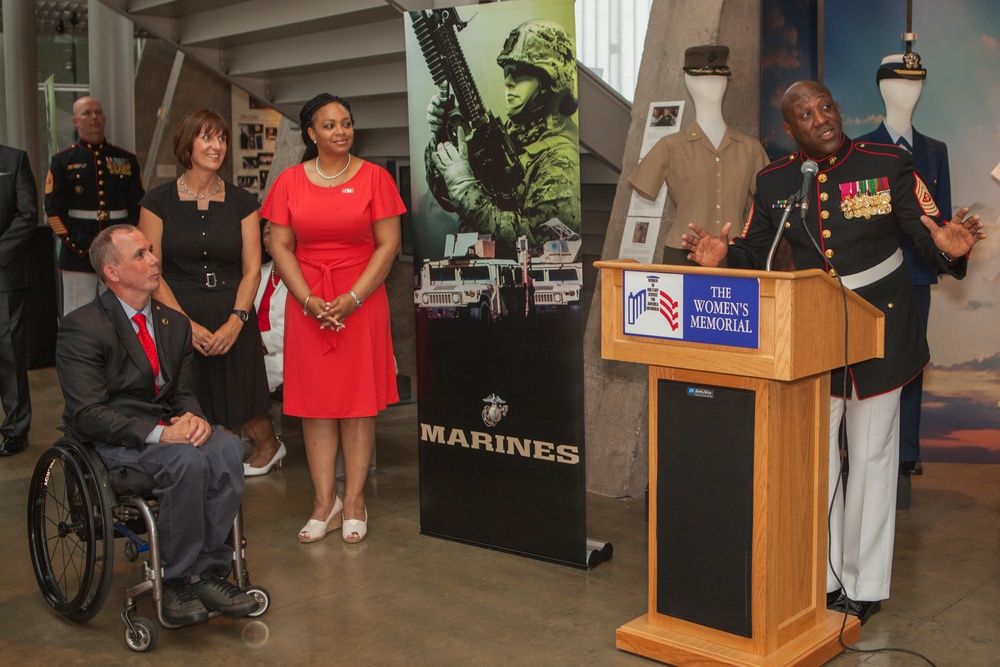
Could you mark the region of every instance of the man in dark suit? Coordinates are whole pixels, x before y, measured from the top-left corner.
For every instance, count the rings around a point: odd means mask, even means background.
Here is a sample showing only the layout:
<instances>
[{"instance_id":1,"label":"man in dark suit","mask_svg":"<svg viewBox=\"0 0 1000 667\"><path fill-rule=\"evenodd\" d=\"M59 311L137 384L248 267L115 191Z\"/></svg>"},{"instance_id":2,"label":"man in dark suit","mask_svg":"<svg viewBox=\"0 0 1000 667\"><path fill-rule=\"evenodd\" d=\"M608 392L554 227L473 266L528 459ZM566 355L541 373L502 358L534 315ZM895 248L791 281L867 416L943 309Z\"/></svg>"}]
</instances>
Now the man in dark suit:
<instances>
[{"instance_id":1,"label":"man in dark suit","mask_svg":"<svg viewBox=\"0 0 1000 667\"><path fill-rule=\"evenodd\" d=\"M5 417L0 429L3 439L0 445L0 456L8 456L22 451L26 448L31 416L23 310L27 279L25 251L37 223L37 191L26 153L20 150L0 145L0 395Z\"/></svg>"},{"instance_id":2,"label":"man in dark suit","mask_svg":"<svg viewBox=\"0 0 1000 667\"><path fill-rule=\"evenodd\" d=\"M926 364L930 354L898 238L903 232L912 239L915 251L940 270L961 279L966 274L968 252L985 236L983 223L965 207L946 225L907 151L891 146L857 144L843 133L839 107L826 87L814 81L799 81L788 88L782 100L783 128L802 150L774 162L759 173L753 206L742 234L729 243L729 222L723 227L721 236L712 236L693 223L683 239L690 258L703 266L762 269L789 195L799 191L803 183L802 165L808 158L818 163L818 172L806 183L812 196L807 209L795 212L783 234L791 245L795 268L825 270L885 314L885 356L857 363L833 373L831 382L829 471L830 515L830 556L827 577L828 606L858 616L863 624L889 596L892 563L899 442L899 405L901 390ZM839 493L839 436L842 419L847 432L850 475L844 494Z\"/></svg>"},{"instance_id":3,"label":"man in dark suit","mask_svg":"<svg viewBox=\"0 0 1000 667\"><path fill-rule=\"evenodd\" d=\"M159 500L158 526L163 557L165 588L162 602L164 619L178 625L206 620L210 609L232 616L245 616L258 610L259 604L227 580L233 549L225 544L241 502L244 485L242 470L242 443L238 437L220 427L210 427L193 392L191 328L188 318L150 298L160 283L159 265L149 241L138 229L121 223L105 229L94 239L90 252L92 266L108 288L101 296L64 317L57 338L56 365L65 400L64 423L71 434L92 444L109 468L125 466L147 473L157 482L153 492Z\"/></svg>"}]
</instances>

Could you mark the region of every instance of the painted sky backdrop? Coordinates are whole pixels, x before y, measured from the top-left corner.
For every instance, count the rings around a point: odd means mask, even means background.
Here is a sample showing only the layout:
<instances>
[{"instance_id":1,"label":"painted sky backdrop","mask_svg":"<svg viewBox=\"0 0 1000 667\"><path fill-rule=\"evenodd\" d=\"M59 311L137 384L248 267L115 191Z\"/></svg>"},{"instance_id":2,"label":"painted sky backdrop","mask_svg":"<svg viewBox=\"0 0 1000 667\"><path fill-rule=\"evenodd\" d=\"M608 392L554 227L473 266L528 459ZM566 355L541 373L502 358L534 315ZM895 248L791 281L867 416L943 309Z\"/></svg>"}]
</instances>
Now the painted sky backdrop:
<instances>
[{"instance_id":1,"label":"painted sky backdrop","mask_svg":"<svg viewBox=\"0 0 1000 667\"><path fill-rule=\"evenodd\" d=\"M989 174L1000 160L1000 3L995 0L913 0L913 30L919 36L914 46L928 72L912 121L914 128L948 144L952 183L952 199L956 208L965 204L986 221L988 238L975 248L965 281L944 278L934 289L928 334L933 362L925 377L922 440L924 460L1000 461L1000 213L1000 183ZM825 83L841 106L845 132L852 137L874 130L884 117L884 106L874 76L883 56L905 51L900 36L905 30L905 0L840 0L825 2L823 71Z\"/></svg>"}]
</instances>

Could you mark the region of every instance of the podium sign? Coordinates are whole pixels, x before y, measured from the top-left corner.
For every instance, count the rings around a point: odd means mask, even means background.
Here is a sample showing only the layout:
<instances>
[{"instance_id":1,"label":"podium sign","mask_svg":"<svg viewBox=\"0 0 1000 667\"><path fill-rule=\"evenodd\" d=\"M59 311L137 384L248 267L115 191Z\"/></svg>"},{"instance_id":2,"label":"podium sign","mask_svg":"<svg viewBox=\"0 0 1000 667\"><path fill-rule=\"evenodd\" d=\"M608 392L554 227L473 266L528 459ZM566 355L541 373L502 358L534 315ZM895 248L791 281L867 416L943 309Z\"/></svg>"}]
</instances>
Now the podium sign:
<instances>
[{"instance_id":1,"label":"podium sign","mask_svg":"<svg viewBox=\"0 0 1000 667\"><path fill-rule=\"evenodd\" d=\"M634 271L625 271L623 276L624 334L631 335L752 348L758 348L760 282L755 278Z\"/></svg>"},{"instance_id":2,"label":"podium sign","mask_svg":"<svg viewBox=\"0 0 1000 667\"><path fill-rule=\"evenodd\" d=\"M674 665L822 665L840 652L839 632L847 645L860 637L859 621L825 609L830 370L845 363L845 323L850 322L846 356L848 364L883 355L884 315L819 270L784 273L636 264L628 261L597 262L602 282L602 357L649 365L649 600L647 613L617 630L617 647Z\"/></svg>"}]
</instances>

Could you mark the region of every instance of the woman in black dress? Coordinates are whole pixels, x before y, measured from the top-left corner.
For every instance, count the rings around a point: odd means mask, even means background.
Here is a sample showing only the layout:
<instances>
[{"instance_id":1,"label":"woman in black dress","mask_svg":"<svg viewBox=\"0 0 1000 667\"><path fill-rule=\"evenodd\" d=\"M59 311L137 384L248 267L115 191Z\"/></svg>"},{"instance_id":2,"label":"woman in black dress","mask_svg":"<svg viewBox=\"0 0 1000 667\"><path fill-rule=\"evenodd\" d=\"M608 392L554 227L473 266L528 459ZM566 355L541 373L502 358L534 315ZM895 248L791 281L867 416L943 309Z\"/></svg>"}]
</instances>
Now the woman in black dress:
<instances>
[{"instance_id":1,"label":"woman in black dress","mask_svg":"<svg viewBox=\"0 0 1000 667\"><path fill-rule=\"evenodd\" d=\"M209 422L236 431L243 429L254 439L258 456L268 455L267 469L279 464L286 451L278 443L266 413L270 405L259 327L253 304L260 277L261 254L259 236L258 201L253 195L224 181L216 172L226 163L231 133L222 116L203 109L183 118L174 136L174 149L178 162L186 169L180 178L149 191L143 199L139 227L153 245L153 252L161 261L162 280L154 298L186 314L191 321L196 395Z\"/></svg>"}]
</instances>

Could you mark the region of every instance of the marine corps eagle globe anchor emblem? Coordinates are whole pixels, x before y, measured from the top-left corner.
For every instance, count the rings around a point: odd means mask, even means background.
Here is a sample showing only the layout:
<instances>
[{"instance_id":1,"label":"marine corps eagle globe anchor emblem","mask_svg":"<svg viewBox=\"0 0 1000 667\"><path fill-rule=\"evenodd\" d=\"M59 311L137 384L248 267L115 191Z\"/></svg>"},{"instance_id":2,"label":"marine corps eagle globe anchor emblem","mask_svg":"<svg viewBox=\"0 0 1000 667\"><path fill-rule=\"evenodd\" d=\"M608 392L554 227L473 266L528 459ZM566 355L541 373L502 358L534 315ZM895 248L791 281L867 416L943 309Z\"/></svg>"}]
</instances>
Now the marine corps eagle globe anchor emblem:
<instances>
[{"instance_id":1,"label":"marine corps eagle globe anchor emblem","mask_svg":"<svg viewBox=\"0 0 1000 667\"><path fill-rule=\"evenodd\" d=\"M482 400L487 404L482 411L482 418L485 424L490 427L495 427L508 412L508 406L506 402L494 393Z\"/></svg>"}]
</instances>

